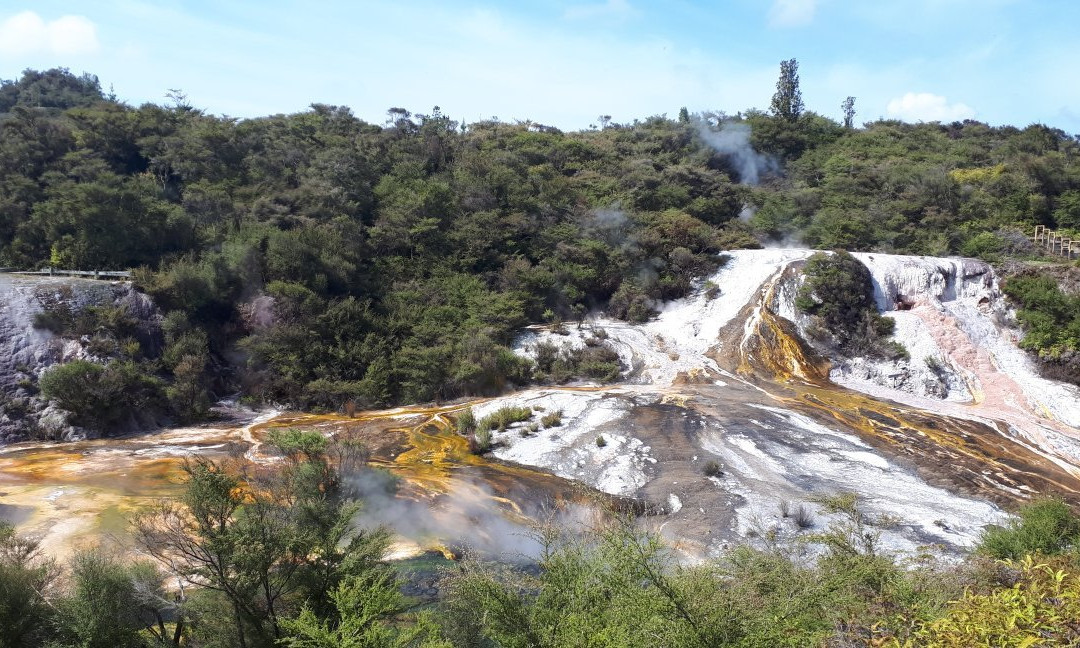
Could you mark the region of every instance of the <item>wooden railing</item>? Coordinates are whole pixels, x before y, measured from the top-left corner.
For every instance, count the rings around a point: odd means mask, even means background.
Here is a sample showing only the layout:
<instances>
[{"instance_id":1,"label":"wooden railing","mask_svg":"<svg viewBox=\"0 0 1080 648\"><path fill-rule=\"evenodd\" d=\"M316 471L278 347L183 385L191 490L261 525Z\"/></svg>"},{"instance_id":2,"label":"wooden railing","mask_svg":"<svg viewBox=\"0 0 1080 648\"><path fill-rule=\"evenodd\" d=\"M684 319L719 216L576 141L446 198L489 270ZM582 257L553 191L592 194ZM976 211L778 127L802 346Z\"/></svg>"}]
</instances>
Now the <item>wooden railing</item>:
<instances>
[{"instance_id":1,"label":"wooden railing","mask_svg":"<svg viewBox=\"0 0 1080 648\"><path fill-rule=\"evenodd\" d=\"M1073 239L1048 228L1042 225L1037 225L1033 237L1034 243L1044 248L1047 252L1051 254L1065 257L1071 260L1076 256L1080 256L1080 239Z\"/></svg>"},{"instance_id":2,"label":"wooden railing","mask_svg":"<svg viewBox=\"0 0 1080 648\"><path fill-rule=\"evenodd\" d=\"M96 270L87 271L75 270L69 270L50 268L34 271L22 271L4 268L0 268L0 272L11 274L38 276L65 276L84 277L96 279L128 279L132 276L130 271L118 271Z\"/></svg>"}]
</instances>

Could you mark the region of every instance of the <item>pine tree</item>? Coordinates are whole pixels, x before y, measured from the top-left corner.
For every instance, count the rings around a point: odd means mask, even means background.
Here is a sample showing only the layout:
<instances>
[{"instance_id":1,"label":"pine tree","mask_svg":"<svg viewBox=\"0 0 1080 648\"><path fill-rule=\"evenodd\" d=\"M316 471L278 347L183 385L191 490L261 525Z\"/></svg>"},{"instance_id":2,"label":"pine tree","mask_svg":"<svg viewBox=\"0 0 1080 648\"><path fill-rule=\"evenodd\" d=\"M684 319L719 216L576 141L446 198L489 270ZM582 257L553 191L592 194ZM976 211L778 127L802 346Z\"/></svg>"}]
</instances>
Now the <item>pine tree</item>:
<instances>
[{"instance_id":1,"label":"pine tree","mask_svg":"<svg viewBox=\"0 0 1080 648\"><path fill-rule=\"evenodd\" d=\"M853 128L854 124L855 108L854 110L855 96L849 96L842 102L841 106L844 114L844 127L848 129Z\"/></svg>"},{"instance_id":2,"label":"pine tree","mask_svg":"<svg viewBox=\"0 0 1080 648\"><path fill-rule=\"evenodd\" d=\"M799 87L798 66L798 61L794 58L780 63L781 69L776 91L772 99L771 108L774 115L793 123L798 120L804 108Z\"/></svg>"}]
</instances>

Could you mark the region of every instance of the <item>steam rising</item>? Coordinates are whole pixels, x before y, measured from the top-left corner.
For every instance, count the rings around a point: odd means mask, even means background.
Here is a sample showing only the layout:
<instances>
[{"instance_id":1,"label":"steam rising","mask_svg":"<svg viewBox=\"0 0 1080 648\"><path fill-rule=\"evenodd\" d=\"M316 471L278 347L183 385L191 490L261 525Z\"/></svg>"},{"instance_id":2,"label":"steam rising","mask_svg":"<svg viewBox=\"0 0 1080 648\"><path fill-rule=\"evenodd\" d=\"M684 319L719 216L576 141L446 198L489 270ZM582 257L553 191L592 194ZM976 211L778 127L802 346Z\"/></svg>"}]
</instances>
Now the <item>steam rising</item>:
<instances>
[{"instance_id":1,"label":"steam rising","mask_svg":"<svg viewBox=\"0 0 1080 648\"><path fill-rule=\"evenodd\" d=\"M738 175L738 183L752 186L758 184L762 176L768 173L777 173L781 169L775 159L754 150L750 143L751 128L747 124L727 121L722 124L719 130L713 130L700 119L697 123L697 131L702 140L717 152L726 156Z\"/></svg>"},{"instance_id":2,"label":"steam rising","mask_svg":"<svg viewBox=\"0 0 1080 648\"><path fill-rule=\"evenodd\" d=\"M354 521L361 528L369 529L384 526L398 535L423 547L442 544L509 561L536 561L543 551L537 522L546 520L564 528L581 529L591 513L585 507L573 506L559 509L539 503L525 510L514 511L483 482L480 476L469 476L465 470L458 469L449 492L429 498L411 499L397 491L398 479L386 470L367 468L349 477L348 481L354 493L363 503L363 508Z\"/></svg>"}]
</instances>

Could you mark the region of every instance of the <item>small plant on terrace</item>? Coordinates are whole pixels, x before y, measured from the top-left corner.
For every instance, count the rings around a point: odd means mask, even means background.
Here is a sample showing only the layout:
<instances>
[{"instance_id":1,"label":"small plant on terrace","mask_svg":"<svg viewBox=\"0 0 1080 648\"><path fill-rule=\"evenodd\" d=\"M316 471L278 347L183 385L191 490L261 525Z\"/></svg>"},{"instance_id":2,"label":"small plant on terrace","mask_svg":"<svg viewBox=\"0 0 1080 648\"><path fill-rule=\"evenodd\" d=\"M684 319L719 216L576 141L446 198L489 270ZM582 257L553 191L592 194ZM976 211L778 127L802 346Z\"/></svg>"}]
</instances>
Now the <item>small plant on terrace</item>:
<instances>
[{"instance_id":1,"label":"small plant on terrace","mask_svg":"<svg viewBox=\"0 0 1080 648\"><path fill-rule=\"evenodd\" d=\"M558 410L545 414L541 419L541 423L543 427L548 428L561 426L563 413L562 410Z\"/></svg>"}]
</instances>

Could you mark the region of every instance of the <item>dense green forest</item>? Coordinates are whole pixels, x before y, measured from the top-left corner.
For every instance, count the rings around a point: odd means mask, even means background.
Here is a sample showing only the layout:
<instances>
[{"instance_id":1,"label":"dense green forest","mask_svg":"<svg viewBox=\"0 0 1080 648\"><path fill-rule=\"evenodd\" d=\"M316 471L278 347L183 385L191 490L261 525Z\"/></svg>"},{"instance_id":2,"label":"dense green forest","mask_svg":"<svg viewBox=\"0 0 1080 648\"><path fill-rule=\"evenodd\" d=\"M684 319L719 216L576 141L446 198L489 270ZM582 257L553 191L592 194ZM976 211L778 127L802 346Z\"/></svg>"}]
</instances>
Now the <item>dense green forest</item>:
<instances>
[{"instance_id":1,"label":"dense green forest","mask_svg":"<svg viewBox=\"0 0 1080 648\"><path fill-rule=\"evenodd\" d=\"M358 531L349 521L360 506L345 477L366 469L364 449L344 433L328 441L320 432L283 430L267 439L283 459L270 470L238 460L196 460L186 466L186 486L181 497L138 512L132 524L141 559L95 549L80 551L62 566L44 557L37 544L0 522L0 647L148 648L165 646L201 648L587 648L661 647L665 648L851 646L1066 646L1080 642L1080 518L1058 499L1033 502L1007 527L989 527L975 553L962 562L935 561L932 554L900 560L879 545L879 520L863 512L854 496L823 497L816 505L839 520L791 545L766 536L755 545L735 548L721 558L694 565L679 565L658 537L637 531L630 520L590 530L539 528L536 562L486 562L473 557L441 568L440 596L419 601L406 598L400 588L411 567L383 562L389 536L380 531Z\"/></svg>"},{"instance_id":2,"label":"dense green forest","mask_svg":"<svg viewBox=\"0 0 1080 648\"><path fill-rule=\"evenodd\" d=\"M137 282L166 314L159 337L132 338L124 314L100 310L96 322L42 321L59 334L96 334L108 362L79 364L41 386L52 399L73 404L72 386L86 384L107 393L123 393L179 419L199 418L213 398L229 393L306 408L337 408L350 401L362 407L490 393L534 379L534 368L507 349L516 331L525 323L571 319L598 308L630 321L647 319L658 301L680 296L717 264L717 251L775 241L797 241L817 248L979 256L994 261L1038 256L1024 236L1036 223L1080 234L1080 140L1047 126L993 127L978 122L914 124L879 120L856 128L850 110L844 125L803 108L796 83L782 77L770 111L665 115L571 133L537 123L455 122L436 108L423 115L392 107L384 124L365 123L344 107L315 104L304 113L242 120L205 114L174 91L164 105L129 106L103 94L98 78L54 69L0 82L0 265L21 268L136 269ZM1077 349L1076 335L1028 346L1051 361ZM543 376L570 379L579 364L602 376L611 368L569 361ZM116 416L84 412L83 423L107 429Z\"/></svg>"}]
</instances>

